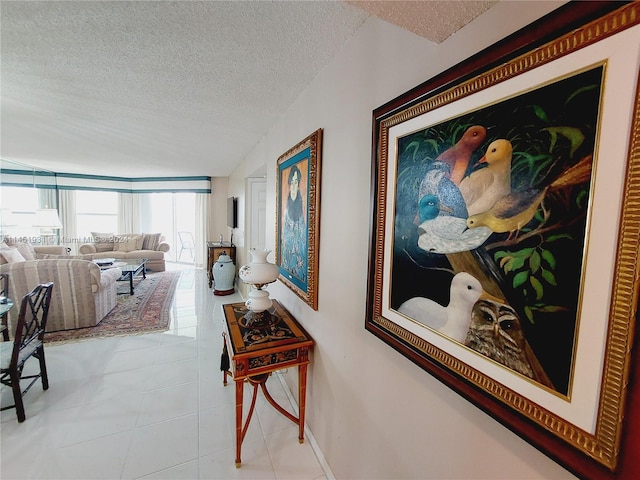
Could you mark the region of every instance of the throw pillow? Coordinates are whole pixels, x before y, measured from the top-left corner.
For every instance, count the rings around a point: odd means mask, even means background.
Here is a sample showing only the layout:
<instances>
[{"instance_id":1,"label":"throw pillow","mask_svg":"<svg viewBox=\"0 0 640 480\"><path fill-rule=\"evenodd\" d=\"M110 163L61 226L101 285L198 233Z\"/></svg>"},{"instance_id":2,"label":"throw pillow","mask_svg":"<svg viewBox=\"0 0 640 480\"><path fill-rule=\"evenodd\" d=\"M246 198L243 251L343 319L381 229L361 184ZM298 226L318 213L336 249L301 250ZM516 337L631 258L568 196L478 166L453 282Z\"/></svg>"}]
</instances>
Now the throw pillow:
<instances>
[{"instance_id":1,"label":"throw pillow","mask_svg":"<svg viewBox=\"0 0 640 480\"><path fill-rule=\"evenodd\" d=\"M134 237L126 236L115 236L114 240L115 250L116 251L124 252L128 252L136 250L136 246L138 239Z\"/></svg>"},{"instance_id":2,"label":"throw pillow","mask_svg":"<svg viewBox=\"0 0 640 480\"><path fill-rule=\"evenodd\" d=\"M143 242L142 249L147 250L157 250L158 246L159 246L161 237L161 233L155 233L151 234L143 234Z\"/></svg>"},{"instance_id":3,"label":"throw pillow","mask_svg":"<svg viewBox=\"0 0 640 480\"><path fill-rule=\"evenodd\" d=\"M143 246L144 236L141 234L138 234L130 236L131 238L135 238L136 242L136 250L141 250Z\"/></svg>"},{"instance_id":4,"label":"throw pillow","mask_svg":"<svg viewBox=\"0 0 640 480\"><path fill-rule=\"evenodd\" d=\"M0 255L3 256L7 263L15 263L22 262L26 261L22 255L17 248L13 247L12 248L4 249L0 250Z\"/></svg>"},{"instance_id":5,"label":"throw pillow","mask_svg":"<svg viewBox=\"0 0 640 480\"><path fill-rule=\"evenodd\" d=\"M107 233L91 232L96 249L96 252L105 252L114 250L114 233Z\"/></svg>"},{"instance_id":6,"label":"throw pillow","mask_svg":"<svg viewBox=\"0 0 640 480\"><path fill-rule=\"evenodd\" d=\"M20 242L22 243L17 243L14 245L18 250L25 260L35 260L35 257L36 253L32 245L28 243L26 243Z\"/></svg>"}]
</instances>

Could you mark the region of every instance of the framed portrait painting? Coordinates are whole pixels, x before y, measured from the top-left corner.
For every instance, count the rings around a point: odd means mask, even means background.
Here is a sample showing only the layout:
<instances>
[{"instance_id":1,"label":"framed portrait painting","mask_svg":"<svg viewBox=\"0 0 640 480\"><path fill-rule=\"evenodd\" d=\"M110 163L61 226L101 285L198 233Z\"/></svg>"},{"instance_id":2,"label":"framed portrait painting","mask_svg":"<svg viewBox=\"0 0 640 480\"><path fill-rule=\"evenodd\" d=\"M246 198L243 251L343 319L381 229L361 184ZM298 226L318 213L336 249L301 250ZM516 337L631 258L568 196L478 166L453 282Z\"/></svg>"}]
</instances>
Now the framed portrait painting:
<instances>
[{"instance_id":1,"label":"framed portrait painting","mask_svg":"<svg viewBox=\"0 0 640 480\"><path fill-rule=\"evenodd\" d=\"M595 3L576 5L570 3L532 25L373 111L372 217L366 329L581 477L614 478L639 472L630 452L637 454L640 429L632 399L639 395L632 351L638 308L640 217L640 106L638 81L640 66L640 4ZM636 418L635 424L627 425L625 419Z\"/></svg>"},{"instance_id":2,"label":"framed portrait painting","mask_svg":"<svg viewBox=\"0 0 640 480\"><path fill-rule=\"evenodd\" d=\"M279 279L316 311L318 302L318 279L320 200L320 181L322 146L322 129L318 129L278 158L277 164L276 237L276 263L280 271Z\"/></svg>"}]
</instances>

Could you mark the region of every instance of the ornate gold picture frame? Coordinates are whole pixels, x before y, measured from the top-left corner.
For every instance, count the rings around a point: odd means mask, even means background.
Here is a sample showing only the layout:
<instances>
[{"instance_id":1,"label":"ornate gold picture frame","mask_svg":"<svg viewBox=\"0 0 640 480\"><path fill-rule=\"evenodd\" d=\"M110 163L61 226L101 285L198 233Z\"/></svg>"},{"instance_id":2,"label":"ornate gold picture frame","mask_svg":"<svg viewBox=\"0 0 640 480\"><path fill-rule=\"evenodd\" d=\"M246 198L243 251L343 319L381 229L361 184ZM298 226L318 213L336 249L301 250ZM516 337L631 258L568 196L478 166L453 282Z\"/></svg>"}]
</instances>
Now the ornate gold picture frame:
<instances>
[{"instance_id":1,"label":"ornate gold picture frame","mask_svg":"<svg viewBox=\"0 0 640 480\"><path fill-rule=\"evenodd\" d=\"M368 301L365 328L579 476L589 478L630 478L639 471L633 458L640 453L640 421L631 399L640 396L632 349L638 312L640 219L640 102L638 82L640 64L640 5L608 3L567 5L532 25L373 111L372 212Z\"/></svg>"},{"instance_id":2,"label":"ornate gold picture frame","mask_svg":"<svg viewBox=\"0 0 640 480\"><path fill-rule=\"evenodd\" d=\"M279 279L316 311L318 307L318 273L319 251L320 201L320 188L323 129L318 129L278 158L277 164L276 237L276 264L280 270Z\"/></svg>"}]
</instances>

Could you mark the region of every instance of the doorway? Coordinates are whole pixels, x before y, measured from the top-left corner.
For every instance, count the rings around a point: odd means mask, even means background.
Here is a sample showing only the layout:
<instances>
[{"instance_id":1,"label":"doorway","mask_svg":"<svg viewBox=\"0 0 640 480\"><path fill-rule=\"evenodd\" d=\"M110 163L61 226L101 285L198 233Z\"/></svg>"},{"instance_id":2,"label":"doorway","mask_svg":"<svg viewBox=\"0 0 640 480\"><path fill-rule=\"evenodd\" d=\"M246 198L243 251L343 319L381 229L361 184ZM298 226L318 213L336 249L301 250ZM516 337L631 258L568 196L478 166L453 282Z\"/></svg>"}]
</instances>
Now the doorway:
<instances>
[{"instance_id":1,"label":"doorway","mask_svg":"<svg viewBox=\"0 0 640 480\"><path fill-rule=\"evenodd\" d=\"M266 179L263 177L251 177L247 179L247 248L265 249L266 241Z\"/></svg>"}]
</instances>

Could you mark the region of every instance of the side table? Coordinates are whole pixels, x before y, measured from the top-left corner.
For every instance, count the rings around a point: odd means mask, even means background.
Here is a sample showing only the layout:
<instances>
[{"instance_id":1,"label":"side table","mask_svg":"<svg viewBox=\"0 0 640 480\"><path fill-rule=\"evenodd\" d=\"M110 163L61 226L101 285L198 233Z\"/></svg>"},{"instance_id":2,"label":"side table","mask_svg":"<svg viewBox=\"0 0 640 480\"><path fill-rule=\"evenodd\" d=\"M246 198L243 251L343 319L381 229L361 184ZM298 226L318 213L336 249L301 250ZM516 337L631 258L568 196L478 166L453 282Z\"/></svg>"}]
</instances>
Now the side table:
<instances>
[{"instance_id":1,"label":"side table","mask_svg":"<svg viewBox=\"0 0 640 480\"><path fill-rule=\"evenodd\" d=\"M258 389L261 388L267 401L279 412L299 426L299 442L304 443L304 425L306 406L307 365L309 364L309 352L315 343L302 327L280 303L274 300L270 312L277 318L271 326L264 328L250 328L245 325L244 316L248 311L243 302L223 305L224 316L223 331L224 340L222 369L223 373L223 384L227 385L227 376L231 375L235 381L236 391L236 468L241 466L241 446L254 410ZM297 418L278 404L270 395L266 387L267 379L273 371L298 366L299 414ZM243 393L245 380L253 385L253 396L246 421L243 426Z\"/></svg>"}]
</instances>

